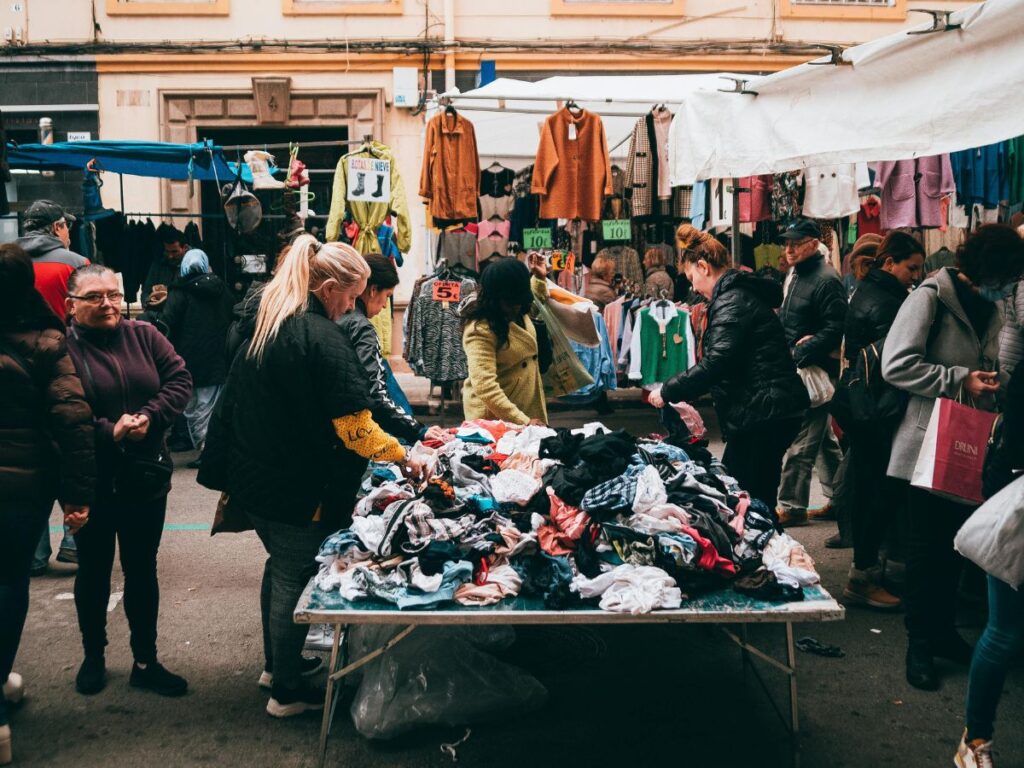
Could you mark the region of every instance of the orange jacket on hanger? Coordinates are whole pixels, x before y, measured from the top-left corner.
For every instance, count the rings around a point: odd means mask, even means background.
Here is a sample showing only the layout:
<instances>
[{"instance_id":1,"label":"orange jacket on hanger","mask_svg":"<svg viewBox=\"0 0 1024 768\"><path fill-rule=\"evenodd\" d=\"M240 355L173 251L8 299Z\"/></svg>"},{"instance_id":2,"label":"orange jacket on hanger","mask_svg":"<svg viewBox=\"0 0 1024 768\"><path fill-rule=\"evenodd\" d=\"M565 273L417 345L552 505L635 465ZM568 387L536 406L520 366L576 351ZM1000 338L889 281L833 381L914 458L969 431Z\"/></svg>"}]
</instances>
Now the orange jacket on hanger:
<instances>
[{"instance_id":1,"label":"orange jacket on hanger","mask_svg":"<svg viewBox=\"0 0 1024 768\"><path fill-rule=\"evenodd\" d=\"M479 177L480 173L474 127L470 121L458 114L451 115L443 111L429 121L427 127L419 194L429 201L429 212L434 219L453 220L476 220L477 214Z\"/></svg>"},{"instance_id":2,"label":"orange jacket on hanger","mask_svg":"<svg viewBox=\"0 0 1024 768\"><path fill-rule=\"evenodd\" d=\"M600 221L603 197L612 194L612 179L606 137L602 121L598 115L584 110L577 118L567 107L545 119L532 177L531 192L540 195L540 219L579 219L587 221Z\"/></svg>"}]
</instances>

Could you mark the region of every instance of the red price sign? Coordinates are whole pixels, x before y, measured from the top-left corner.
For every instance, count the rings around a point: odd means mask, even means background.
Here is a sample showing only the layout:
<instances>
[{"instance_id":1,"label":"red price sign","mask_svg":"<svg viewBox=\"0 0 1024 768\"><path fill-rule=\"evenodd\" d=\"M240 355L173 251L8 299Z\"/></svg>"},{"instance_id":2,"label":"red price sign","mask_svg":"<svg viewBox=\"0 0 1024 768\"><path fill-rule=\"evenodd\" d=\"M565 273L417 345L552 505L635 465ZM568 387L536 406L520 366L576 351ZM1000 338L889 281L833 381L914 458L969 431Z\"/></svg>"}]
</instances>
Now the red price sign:
<instances>
[{"instance_id":1,"label":"red price sign","mask_svg":"<svg viewBox=\"0 0 1024 768\"><path fill-rule=\"evenodd\" d=\"M434 301L451 302L460 302L461 284L459 281L442 281L440 280L433 283L432 290L432 297Z\"/></svg>"}]
</instances>

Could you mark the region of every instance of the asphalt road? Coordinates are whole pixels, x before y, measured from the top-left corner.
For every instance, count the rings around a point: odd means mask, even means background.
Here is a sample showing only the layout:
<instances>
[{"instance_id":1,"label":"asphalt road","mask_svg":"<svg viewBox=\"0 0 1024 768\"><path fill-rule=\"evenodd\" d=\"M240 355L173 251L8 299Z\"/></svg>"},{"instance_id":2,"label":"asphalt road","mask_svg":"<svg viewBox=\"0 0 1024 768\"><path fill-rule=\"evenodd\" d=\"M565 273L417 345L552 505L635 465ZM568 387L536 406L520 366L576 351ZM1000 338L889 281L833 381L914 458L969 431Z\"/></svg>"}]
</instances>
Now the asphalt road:
<instances>
[{"instance_id":1,"label":"asphalt road","mask_svg":"<svg viewBox=\"0 0 1024 768\"><path fill-rule=\"evenodd\" d=\"M159 649L165 666L188 677L191 692L182 699L168 700L127 686L131 662L126 621L120 602L109 611L108 688L94 698L77 695L73 680L82 655L71 593L73 568L55 563L47 575L33 580L31 607L16 667L26 678L28 698L12 719L16 765L24 768L138 766L313 766L320 718L310 715L279 722L265 715L266 694L255 685L262 666L258 590L265 555L254 533L208 536L216 495L196 485L193 470L176 471L160 558L161 608ZM794 763L779 720L751 674L743 674L738 649L713 627L643 627L576 631L526 629L506 656L532 671L550 690L544 709L473 727L470 739L458 748L458 764L494 768L533 766L787 766ZM809 635L845 650L841 659L798 654L803 766L949 766L962 726L966 670L949 667L941 691L929 694L911 689L903 679L903 618L852 607L843 622L798 626L797 637ZM356 735L345 705L339 711L328 754L329 765L406 768L452 765L438 747L462 736L462 729L430 728L390 742L371 742ZM1024 678L1019 668L1012 672L1000 711L996 748L999 767L1024 764ZM822 547L836 524L820 522L795 531L817 561L826 589L841 595L851 553ZM624 410L604 422L642 435L657 428L650 411ZM752 626L750 638L781 656L781 629ZM760 663L759 670L781 703L786 691L783 675ZM592 411L554 414L556 424L577 425L594 418ZM973 640L979 632L977 616L964 633ZM116 565L113 590L119 593L123 580Z\"/></svg>"}]
</instances>

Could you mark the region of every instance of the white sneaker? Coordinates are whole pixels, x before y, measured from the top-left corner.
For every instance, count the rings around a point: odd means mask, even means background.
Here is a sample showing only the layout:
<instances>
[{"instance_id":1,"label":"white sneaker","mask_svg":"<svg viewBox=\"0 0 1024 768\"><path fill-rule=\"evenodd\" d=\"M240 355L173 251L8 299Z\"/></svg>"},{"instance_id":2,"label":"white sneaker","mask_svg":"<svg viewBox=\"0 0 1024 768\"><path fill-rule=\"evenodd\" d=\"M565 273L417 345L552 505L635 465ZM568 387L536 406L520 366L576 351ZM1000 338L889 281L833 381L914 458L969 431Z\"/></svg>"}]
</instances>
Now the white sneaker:
<instances>
[{"instance_id":1,"label":"white sneaker","mask_svg":"<svg viewBox=\"0 0 1024 768\"><path fill-rule=\"evenodd\" d=\"M323 667L323 661L320 657L304 656L301 661L301 674L304 676L310 676L318 672ZM272 689L273 681L273 673L265 670L261 674L258 683L259 687L269 690Z\"/></svg>"},{"instance_id":2,"label":"white sneaker","mask_svg":"<svg viewBox=\"0 0 1024 768\"><path fill-rule=\"evenodd\" d=\"M9 765L13 760L11 738L12 740L10 725L2 725L0 728L0 765Z\"/></svg>"},{"instance_id":3,"label":"white sneaker","mask_svg":"<svg viewBox=\"0 0 1024 768\"><path fill-rule=\"evenodd\" d=\"M22 676L15 672L11 672L8 677L7 681L3 684L3 693L8 703L13 704L18 704L24 699L24 685Z\"/></svg>"},{"instance_id":4,"label":"white sneaker","mask_svg":"<svg viewBox=\"0 0 1024 768\"><path fill-rule=\"evenodd\" d=\"M966 728L954 757L954 761L958 768L995 768L991 752L992 740L975 739L968 742L966 738Z\"/></svg>"},{"instance_id":5,"label":"white sneaker","mask_svg":"<svg viewBox=\"0 0 1024 768\"><path fill-rule=\"evenodd\" d=\"M314 625L309 632L305 644L305 650L322 651L331 651L333 647L335 629L334 625L324 624L326 625Z\"/></svg>"}]
</instances>

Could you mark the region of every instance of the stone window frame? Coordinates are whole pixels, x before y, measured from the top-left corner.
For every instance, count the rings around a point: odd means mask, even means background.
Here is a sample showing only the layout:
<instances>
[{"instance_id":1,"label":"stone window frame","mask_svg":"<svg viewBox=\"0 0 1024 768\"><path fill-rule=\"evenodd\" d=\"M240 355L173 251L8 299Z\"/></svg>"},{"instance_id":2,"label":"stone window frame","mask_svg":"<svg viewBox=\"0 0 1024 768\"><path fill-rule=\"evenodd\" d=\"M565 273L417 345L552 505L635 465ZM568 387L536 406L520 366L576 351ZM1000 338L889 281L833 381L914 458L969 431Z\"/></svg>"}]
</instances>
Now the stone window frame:
<instances>
[{"instance_id":1,"label":"stone window frame","mask_svg":"<svg viewBox=\"0 0 1024 768\"><path fill-rule=\"evenodd\" d=\"M193 0L179 0L175 2L148 2L144 0L132 0L125 2L118 0L106 0L106 15L111 16L229 16L231 0L210 0L206 2L197 2Z\"/></svg>"},{"instance_id":2,"label":"stone window frame","mask_svg":"<svg viewBox=\"0 0 1024 768\"><path fill-rule=\"evenodd\" d=\"M847 20L874 21L901 21L907 19L907 0L896 0L892 6L888 7L830 4L817 5L791 2L793 0L780 0L779 13L781 18L806 19Z\"/></svg>"}]
</instances>

